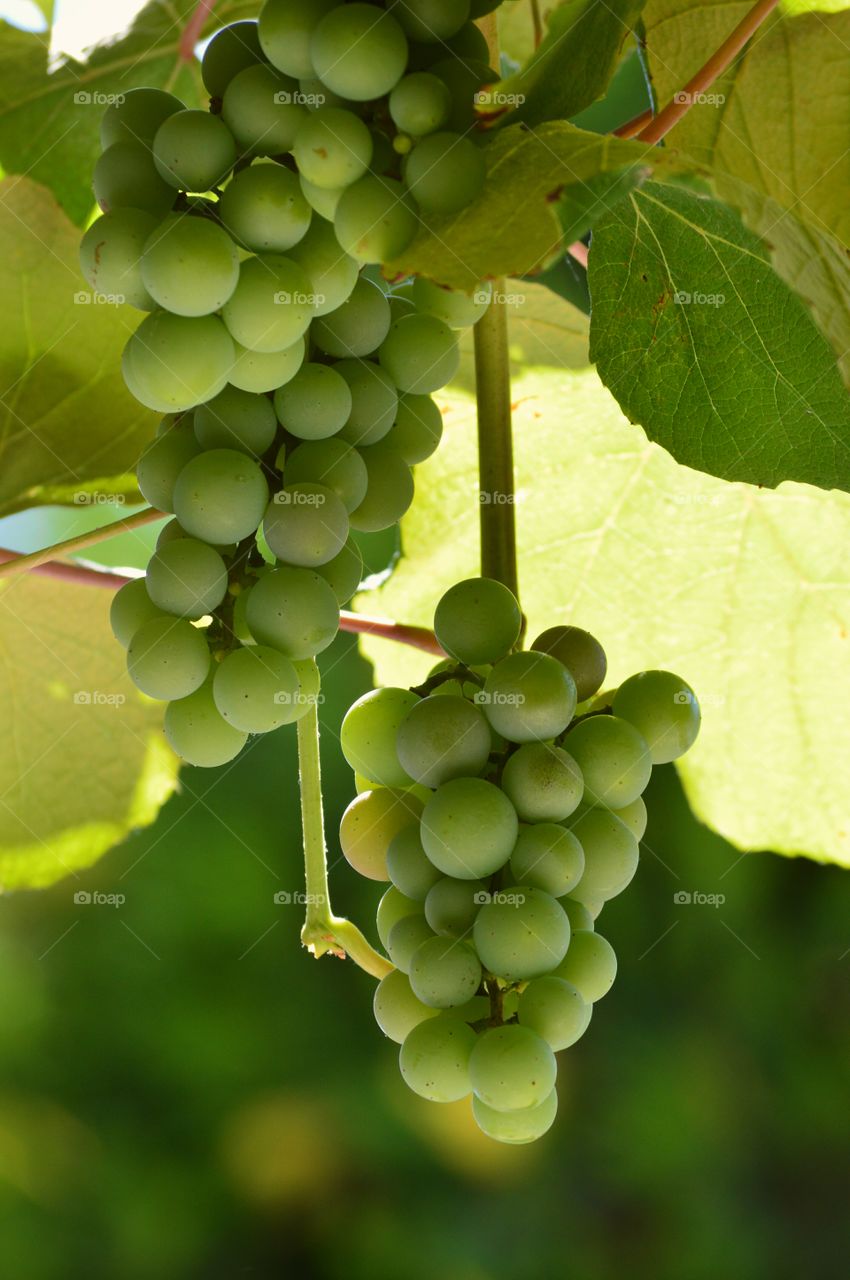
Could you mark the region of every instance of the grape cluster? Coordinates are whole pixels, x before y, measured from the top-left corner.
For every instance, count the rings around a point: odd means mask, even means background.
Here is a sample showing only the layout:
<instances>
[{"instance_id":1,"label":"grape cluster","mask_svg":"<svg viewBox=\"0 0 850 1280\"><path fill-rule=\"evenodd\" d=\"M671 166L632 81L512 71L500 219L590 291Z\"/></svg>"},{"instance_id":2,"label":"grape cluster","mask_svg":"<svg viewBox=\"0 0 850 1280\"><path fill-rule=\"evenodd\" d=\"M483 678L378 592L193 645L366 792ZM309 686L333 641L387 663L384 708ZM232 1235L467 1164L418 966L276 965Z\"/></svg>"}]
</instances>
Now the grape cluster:
<instances>
[{"instance_id":1,"label":"grape cluster","mask_svg":"<svg viewBox=\"0 0 850 1280\"><path fill-rule=\"evenodd\" d=\"M597 639L577 627L557 626L542 633L528 651L517 650L522 621L518 602L505 586L489 578L459 582L437 604L434 632L449 658L439 663L419 689L383 688L368 693L352 706L342 725L342 749L357 778L358 794L341 818L340 841L345 858L366 878L391 882L376 910L378 934L395 968L379 983L374 1002L375 1018L385 1034L400 1044L400 1071L409 1087L425 1098L448 1103L472 1094L474 1118L487 1136L506 1143L532 1142L552 1126L557 1107L555 1053L574 1044L589 1026L593 1004L610 990L617 968L613 948L594 926L605 903L626 888L636 872L647 812L641 796L654 765L676 759L690 747L699 731L700 711L690 686L668 671L648 671L628 678L613 694L599 693L608 670L605 654Z\"/></svg>"}]
</instances>

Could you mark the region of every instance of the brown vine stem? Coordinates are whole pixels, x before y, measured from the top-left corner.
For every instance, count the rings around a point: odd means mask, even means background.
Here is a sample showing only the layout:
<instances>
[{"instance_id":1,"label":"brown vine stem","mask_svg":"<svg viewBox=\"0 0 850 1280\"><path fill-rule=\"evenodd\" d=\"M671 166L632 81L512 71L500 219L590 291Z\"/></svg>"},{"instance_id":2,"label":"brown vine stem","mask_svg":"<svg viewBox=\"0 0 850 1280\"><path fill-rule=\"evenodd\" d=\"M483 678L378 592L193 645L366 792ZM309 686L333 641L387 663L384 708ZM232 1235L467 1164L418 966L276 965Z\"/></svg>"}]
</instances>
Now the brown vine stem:
<instances>
[{"instance_id":1,"label":"brown vine stem","mask_svg":"<svg viewBox=\"0 0 850 1280\"><path fill-rule=\"evenodd\" d=\"M23 555L6 552L0 565L0 577L6 577L33 570L44 564L118 535L143 526L149 523L165 518L163 512L147 507L133 515L75 536L37 551Z\"/></svg>"},{"instance_id":2,"label":"brown vine stem","mask_svg":"<svg viewBox=\"0 0 850 1280\"><path fill-rule=\"evenodd\" d=\"M207 20L211 15L218 0L199 0L181 35L179 50L179 56L182 61L189 62L194 58L194 50Z\"/></svg>"},{"instance_id":3,"label":"brown vine stem","mask_svg":"<svg viewBox=\"0 0 850 1280\"><path fill-rule=\"evenodd\" d=\"M621 138L627 139L635 137L640 134L641 130L653 119L653 113L651 109L647 109L639 115L626 122L613 131L614 136Z\"/></svg>"},{"instance_id":4,"label":"brown vine stem","mask_svg":"<svg viewBox=\"0 0 850 1280\"><path fill-rule=\"evenodd\" d=\"M531 10L534 38L534 43L535 49L539 47L543 38L543 24L539 0L531 0Z\"/></svg>"}]
</instances>

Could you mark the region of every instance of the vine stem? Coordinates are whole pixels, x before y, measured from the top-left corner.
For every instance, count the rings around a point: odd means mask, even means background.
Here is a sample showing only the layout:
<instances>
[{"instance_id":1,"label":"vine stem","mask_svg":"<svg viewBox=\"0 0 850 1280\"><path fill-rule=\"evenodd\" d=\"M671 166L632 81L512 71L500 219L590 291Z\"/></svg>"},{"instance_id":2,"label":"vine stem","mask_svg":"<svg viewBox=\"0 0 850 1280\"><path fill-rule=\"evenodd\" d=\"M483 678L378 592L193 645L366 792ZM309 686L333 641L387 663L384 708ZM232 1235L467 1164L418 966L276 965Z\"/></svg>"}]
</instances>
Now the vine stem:
<instances>
[{"instance_id":1,"label":"vine stem","mask_svg":"<svg viewBox=\"0 0 850 1280\"><path fill-rule=\"evenodd\" d=\"M347 956L373 977L381 979L392 971L393 965L372 947L360 930L349 920L334 916L330 903L321 785L318 709L314 700L308 711L297 723L297 736L307 904L305 921L301 935L302 944L317 958L329 953L342 957Z\"/></svg>"},{"instance_id":2,"label":"vine stem","mask_svg":"<svg viewBox=\"0 0 850 1280\"><path fill-rule=\"evenodd\" d=\"M539 0L530 0L531 13L535 48L539 47L543 38L543 24Z\"/></svg>"},{"instance_id":3,"label":"vine stem","mask_svg":"<svg viewBox=\"0 0 850 1280\"><path fill-rule=\"evenodd\" d=\"M481 575L499 580L518 596L515 515L515 500L508 339L507 309L504 300L506 283L502 279L494 281L494 299L474 330L478 433Z\"/></svg>"},{"instance_id":4,"label":"vine stem","mask_svg":"<svg viewBox=\"0 0 850 1280\"><path fill-rule=\"evenodd\" d=\"M165 518L163 513L148 506L141 511L124 519L88 531L34 552L25 554L4 553L4 559L0 566L0 577L13 575L38 568L48 562L147 524Z\"/></svg>"},{"instance_id":5,"label":"vine stem","mask_svg":"<svg viewBox=\"0 0 850 1280\"><path fill-rule=\"evenodd\" d=\"M185 62L190 62L194 57L194 49L201 35L204 25L215 7L217 0L199 0L182 33L179 48L180 59Z\"/></svg>"}]
</instances>

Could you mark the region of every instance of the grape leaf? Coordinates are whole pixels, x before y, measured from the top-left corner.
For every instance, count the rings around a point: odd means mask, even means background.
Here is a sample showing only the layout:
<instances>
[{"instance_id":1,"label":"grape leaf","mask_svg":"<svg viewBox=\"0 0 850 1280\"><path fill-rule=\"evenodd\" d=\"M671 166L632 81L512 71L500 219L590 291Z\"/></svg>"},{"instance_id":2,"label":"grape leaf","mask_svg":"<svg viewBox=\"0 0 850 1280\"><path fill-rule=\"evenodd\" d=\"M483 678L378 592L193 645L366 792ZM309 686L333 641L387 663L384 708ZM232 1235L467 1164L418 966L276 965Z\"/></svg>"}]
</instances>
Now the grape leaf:
<instances>
[{"instance_id":1,"label":"grape leaf","mask_svg":"<svg viewBox=\"0 0 850 1280\"><path fill-rule=\"evenodd\" d=\"M766 251L730 208L683 190L651 184L631 195L595 232L588 270L592 301L591 354L603 379L632 421L638 422L680 462L728 479L771 486L789 478L831 487L847 487L850 476L850 401L828 346L804 306L772 270Z\"/></svg>"},{"instance_id":2,"label":"grape leaf","mask_svg":"<svg viewBox=\"0 0 850 1280\"><path fill-rule=\"evenodd\" d=\"M33 575L0 581L3 656L0 684L5 720L0 751L0 891L45 886L92 864L135 827L150 823L175 787L178 762L162 736L162 708L138 694L125 673L123 656L108 627L109 591L55 582Z\"/></svg>"}]
</instances>

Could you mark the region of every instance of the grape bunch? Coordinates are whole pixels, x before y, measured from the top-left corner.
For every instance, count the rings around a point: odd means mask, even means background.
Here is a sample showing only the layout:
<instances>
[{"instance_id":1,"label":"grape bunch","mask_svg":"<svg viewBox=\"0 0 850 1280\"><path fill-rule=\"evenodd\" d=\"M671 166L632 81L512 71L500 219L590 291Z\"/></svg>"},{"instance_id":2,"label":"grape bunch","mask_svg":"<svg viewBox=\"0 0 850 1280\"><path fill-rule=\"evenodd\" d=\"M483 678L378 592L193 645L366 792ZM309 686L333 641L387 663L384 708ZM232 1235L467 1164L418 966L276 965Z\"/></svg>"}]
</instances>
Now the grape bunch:
<instances>
[{"instance_id":1,"label":"grape bunch","mask_svg":"<svg viewBox=\"0 0 850 1280\"><path fill-rule=\"evenodd\" d=\"M635 874L647 817L642 795L654 764L672 761L691 747L701 723L698 702L688 684L668 671L646 671L626 679L614 693L599 693L608 671L604 649L592 635L574 626L556 626L542 633L528 651L517 649L522 620L516 597L498 581L476 577L453 586L436 606L435 633L447 656L418 689L380 688L354 703L342 724L342 749L356 776L358 793L341 819L340 846L350 865L369 879L392 882L377 906L377 930L394 968L379 984L374 999L375 1018L385 1034L400 1044L400 1072L411 1089L427 1099L449 1103L471 1094L474 1117L485 1134L505 1143L528 1143L549 1130L557 1110L555 1053L573 1046L588 1027L594 1003L609 991L616 973L616 954L595 926L604 904L625 889Z\"/></svg>"}]
</instances>

